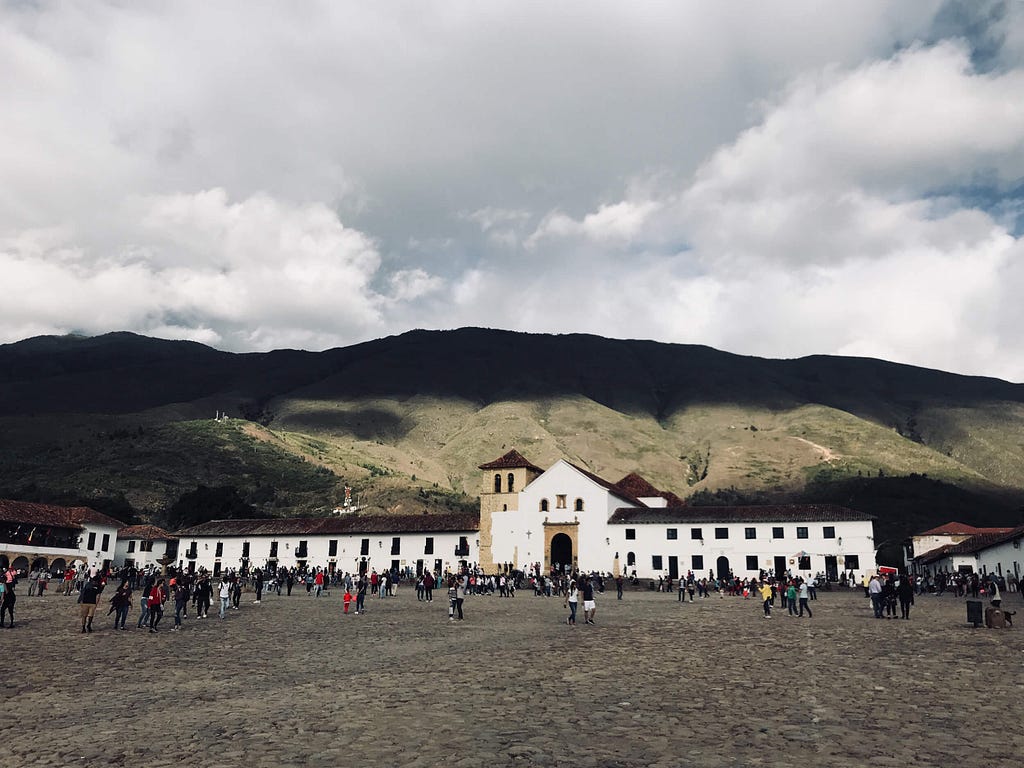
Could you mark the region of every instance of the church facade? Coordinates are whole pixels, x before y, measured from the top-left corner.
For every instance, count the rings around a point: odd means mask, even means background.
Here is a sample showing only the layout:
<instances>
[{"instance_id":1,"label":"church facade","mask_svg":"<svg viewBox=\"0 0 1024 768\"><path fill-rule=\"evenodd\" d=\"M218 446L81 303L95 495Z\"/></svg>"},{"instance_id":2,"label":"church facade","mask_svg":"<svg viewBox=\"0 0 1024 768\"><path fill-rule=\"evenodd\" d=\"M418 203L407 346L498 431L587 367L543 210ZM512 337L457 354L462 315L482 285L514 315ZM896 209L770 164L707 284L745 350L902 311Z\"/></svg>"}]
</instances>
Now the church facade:
<instances>
[{"instance_id":1,"label":"church facade","mask_svg":"<svg viewBox=\"0 0 1024 768\"><path fill-rule=\"evenodd\" d=\"M511 566L548 572L549 568L620 573L645 578L686 576L751 577L764 574L825 575L834 580L844 573L858 578L876 567L872 516L834 505L778 505L731 507L690 507L674 494L658 490L634 473L613 483L563 459L543 471L514 450L479 467L483 473L480 495L480 565L486 572Z\"/></svg>"}]
</instances>

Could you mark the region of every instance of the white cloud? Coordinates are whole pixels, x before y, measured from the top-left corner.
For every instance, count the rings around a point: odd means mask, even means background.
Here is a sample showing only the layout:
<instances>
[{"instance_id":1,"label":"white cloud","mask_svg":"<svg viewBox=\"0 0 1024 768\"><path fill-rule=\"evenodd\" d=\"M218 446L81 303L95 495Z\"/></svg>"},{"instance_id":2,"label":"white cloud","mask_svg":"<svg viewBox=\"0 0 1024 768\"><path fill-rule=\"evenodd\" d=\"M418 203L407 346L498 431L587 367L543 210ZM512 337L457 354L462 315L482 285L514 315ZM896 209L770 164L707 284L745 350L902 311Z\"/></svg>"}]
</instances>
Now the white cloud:
<instances>
[{"instance_id":1,"label":"white cloud","mask_svg":"<svg viewBox=\"0 0 1024 768\"><path fill-rule=\"evenodd\" d=\"M1024 4L975 9L971 4L859 2L746 5L457 3L252 5L229 3L38 3L0 8L0 274L9 298L0 307L0 340L42 333L127 329L240 349L333 346L414 327L477 325L687 341L774 356L835 352L879 355L952 369L1024 377L1024 342L1018 340L1024 272L1019 230L1024 159Z\"/></svg>"}]
</instances>

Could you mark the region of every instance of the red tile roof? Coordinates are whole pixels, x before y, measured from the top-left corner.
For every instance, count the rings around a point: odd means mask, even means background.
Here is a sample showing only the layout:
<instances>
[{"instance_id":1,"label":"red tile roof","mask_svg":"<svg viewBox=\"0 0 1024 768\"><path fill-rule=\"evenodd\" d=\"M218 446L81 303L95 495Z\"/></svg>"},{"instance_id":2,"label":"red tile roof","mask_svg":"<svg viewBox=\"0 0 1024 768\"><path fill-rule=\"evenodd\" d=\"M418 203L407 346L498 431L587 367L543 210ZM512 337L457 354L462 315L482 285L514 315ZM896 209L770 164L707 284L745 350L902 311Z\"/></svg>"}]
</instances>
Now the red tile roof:
<instances>
[{"instance_id":1,"label":"red tile roof","mask_svg":"<svg viewBox=\"0 0 1024 768\"><path fill-rule=\"evenodd\" d=\"M669 506L685 506L686 502L671 491L662 491L653 486L650 482L634 471L615 483L616 488L637 498L644 497L659 497L665 499Z\"/></svg>"},{"instance_id":2,"label":"red tile roof","mask_svg":"<svg viewBox=\"0 0 1024 768\"><path fill-rule=\"evenodd\" d=\"M46 504L0 499L0 520L11 522L79 529L86 523L106 525L121 528L121 522L87 507L68 507Z\"/></svg>"},{"instance_id":3,"label":"red tile roof","mask_svg":"<svg viewBox=\"0 0 1024 768\"><path fill-rule=\"evenodd\" d=\"M824 504L808 504L804 505L766 505L729 507L725 506L695 506L652 508L618 508L609 520L610 524L708 523L721 522L832 522L873 520L874 516L836 505Z\"/></svg>"},{"instance_id":4,"label":"red tile roof","mask_svg":"<svg viewBox=\"0 0 1024 768\"><path fill-rule=\"evenodd\" d=\"M628 502L633 505L646 509L646 506L636 497L612 483L589 471L570 462L566 461L567 464L579 472L607 490L617 497Z\"/></svg>"},{"instance_id":5,"label":"red tile roof","mask_svg":"<svg viewBox=\"0 0 1024 768\"><path fill-rule=\"evenodd\" d=\"M266 535L279 536L347 534L371 533L376 534L392 533L445 532L479 531L479 512L462 513L405 515L375 515L347 514L336 517L310 518L287 518L244 520L215 520L178 531L177 535L180 539L202 536L249 536Z\"/></svg>"},{"instance_id":6,"label":"red tile roof","mask_svg":"<svg viewBox=\"0 0 1024 768\"><path fill-rule=\"evenodd\" d=\"M1009 528L979 528L969 525L957 522L949 522L940 526L918 534L918 536L941 535L975 535L983 533L1006 533L1013 529Z\"/></svg>"},{"instance_id":7,"label":"red tile roof","mask_svg":"<svg viewBox=\"0 0 1024 768\"><path fill-rule=\"evenodd\" d=\"M169 540L176 539L176 536L159 527L151 525L137 525L121 528L118 532L119 539L137 539L146 541L157 540Z\"/></svg>"},{"instance_id":8,"label":"red tile roof","mask_svg":"<svg viewBox=\"0 0 1024 768\"><path fill-rule=\"evenodd\" d=\"M539 473L544 471L531 463L516 450L512 449L501 457L491 462L479 466L478 468L482 470L525 468Z\"/></svg>"},{"instance_id":9,"label":"red tile roof","mask_svg":"<svg viewBox=\"0 0 1024 768\"><path fill-rule=\"evenodd\" d=\"M1015 528L997 529L981 529L987 532L978 534L958 543L945 545L929 551L915 558L926 564L951 556L962 554L972 554L1020 536L1024 537L1024 525Z\"/></svg>"}]
</instances>

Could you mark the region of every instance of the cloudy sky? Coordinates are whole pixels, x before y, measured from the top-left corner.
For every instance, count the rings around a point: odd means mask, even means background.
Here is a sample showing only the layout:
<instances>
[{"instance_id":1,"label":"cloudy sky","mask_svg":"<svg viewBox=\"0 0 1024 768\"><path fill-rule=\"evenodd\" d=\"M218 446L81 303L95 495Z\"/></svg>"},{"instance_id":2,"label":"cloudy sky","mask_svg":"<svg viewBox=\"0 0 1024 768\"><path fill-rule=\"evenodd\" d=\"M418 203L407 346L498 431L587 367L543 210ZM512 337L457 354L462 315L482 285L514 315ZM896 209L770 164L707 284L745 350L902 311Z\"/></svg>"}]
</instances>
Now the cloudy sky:
<instances>
[{"instance_id":1,"label":"cloudy sky","mask_svg":"<svg viewBox=\"0 0 1024 768\"><path fill-rule=\"evenodd\" d=\"M201 341L227 350L323 349L417 328L480 326L706 344L740 353L784 358L816 353L863 355L1024 382L1024 2L679 3L531 2L117 2L0 2L0 343L41 334L122 330Z\"/></svg>"}]
</instances>

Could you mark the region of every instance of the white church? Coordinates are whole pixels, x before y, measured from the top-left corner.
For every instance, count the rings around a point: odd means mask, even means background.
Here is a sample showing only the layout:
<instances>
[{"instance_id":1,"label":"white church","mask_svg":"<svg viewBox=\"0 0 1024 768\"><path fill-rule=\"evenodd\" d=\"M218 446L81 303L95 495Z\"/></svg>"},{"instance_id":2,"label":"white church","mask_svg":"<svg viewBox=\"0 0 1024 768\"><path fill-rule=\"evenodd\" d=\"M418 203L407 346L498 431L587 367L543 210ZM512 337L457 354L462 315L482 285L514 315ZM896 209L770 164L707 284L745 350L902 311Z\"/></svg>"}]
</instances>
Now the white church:
<instances>
[{"instance_id":1,"label":"white church","mask_svg":"<svg viewBox=\"0 0 1024 768\"><path fill-rule=\"evenodd\" d=\"M834 505L688 506L672 493L660 491L634 473L613 484L563 459L543 471L514 450L480 467L484 474L480 497L479 563L487 572L510 564L518 568L563 569L623 573L643 578L684 575L753 577L764 573L808 576L823 573L835 581L842 572L859 578L876 567L872 516Z\"/></svg>"}]
</instances>

